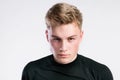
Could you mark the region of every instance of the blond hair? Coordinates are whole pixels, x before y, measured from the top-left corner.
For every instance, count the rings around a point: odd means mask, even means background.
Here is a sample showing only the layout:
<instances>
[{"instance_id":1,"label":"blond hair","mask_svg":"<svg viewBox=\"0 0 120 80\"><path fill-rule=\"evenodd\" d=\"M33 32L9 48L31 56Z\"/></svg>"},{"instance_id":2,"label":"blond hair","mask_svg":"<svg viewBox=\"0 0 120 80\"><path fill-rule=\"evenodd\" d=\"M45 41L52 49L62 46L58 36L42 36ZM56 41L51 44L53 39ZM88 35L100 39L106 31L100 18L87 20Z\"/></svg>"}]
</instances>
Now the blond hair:
<instances>
[{"instance_id":1,"label":"blond hair","mask_svg":"<svg viewBox=\"0 0 120 80\"><path fill-rule=\"evenodd\" d=\"M77 25L77 27L78 25L81 30L82 24L82 16L81 12L77 9L78 8L74 6L66 3L58 3L54 5L53 5L48 11L45 18L46 20L46 22L47 28L54 27L61 25L72 23L76 23Z\"/></svg>"}]
</instances>

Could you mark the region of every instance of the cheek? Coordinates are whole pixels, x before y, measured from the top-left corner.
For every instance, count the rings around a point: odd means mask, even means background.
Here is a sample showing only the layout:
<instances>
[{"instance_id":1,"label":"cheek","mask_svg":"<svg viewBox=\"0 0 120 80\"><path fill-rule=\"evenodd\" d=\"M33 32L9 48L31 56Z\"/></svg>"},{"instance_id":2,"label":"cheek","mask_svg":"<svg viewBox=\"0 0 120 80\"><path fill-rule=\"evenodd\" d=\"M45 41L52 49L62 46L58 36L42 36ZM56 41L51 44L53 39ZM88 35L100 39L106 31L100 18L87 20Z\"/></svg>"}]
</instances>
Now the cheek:
<instances>
[{"instance_id":1,"label":"cheek","mask_svg":"<svg viewBox=\"0 0 120 80\"><path fill-rule=\"evenodd\" d=\"M79 41L76 40L75 42L71 44L71 48L74 50L78 50L79 46Z\"/></svg>"},{"instance_id":2,"label":"cheek","mask_svg":"<svg viewBox=\"0 0 120 80\"><path fill-rule=\"evenodd\" d=\"M51 48L55 50L59 49L59 44L58 43L51 40L50 41Z\"/></svg>"}]
</instances>

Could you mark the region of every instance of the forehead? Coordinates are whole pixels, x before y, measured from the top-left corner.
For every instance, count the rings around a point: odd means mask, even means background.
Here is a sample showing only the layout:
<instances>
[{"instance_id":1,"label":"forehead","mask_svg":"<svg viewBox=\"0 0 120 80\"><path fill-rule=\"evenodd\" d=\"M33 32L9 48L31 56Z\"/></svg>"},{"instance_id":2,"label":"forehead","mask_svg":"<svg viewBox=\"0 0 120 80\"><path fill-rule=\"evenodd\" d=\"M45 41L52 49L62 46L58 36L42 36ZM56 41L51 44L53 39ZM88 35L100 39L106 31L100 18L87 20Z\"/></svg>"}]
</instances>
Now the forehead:
<instances>
[{"instance_id":1,"label":"forehead","mask_svg":"<svg viewBox=\"0 0 120 80\"><path fill-rule=\"evenodd\" d=\"M79 35L80 34L80 30L78 26L73 23L69 23L71 24L59 25L61 26L51 27L49 30L49 34L52 35L57 36L62 38L63 36L63 38L68 37L75 35Z\"/></svg>"}]
</instances>

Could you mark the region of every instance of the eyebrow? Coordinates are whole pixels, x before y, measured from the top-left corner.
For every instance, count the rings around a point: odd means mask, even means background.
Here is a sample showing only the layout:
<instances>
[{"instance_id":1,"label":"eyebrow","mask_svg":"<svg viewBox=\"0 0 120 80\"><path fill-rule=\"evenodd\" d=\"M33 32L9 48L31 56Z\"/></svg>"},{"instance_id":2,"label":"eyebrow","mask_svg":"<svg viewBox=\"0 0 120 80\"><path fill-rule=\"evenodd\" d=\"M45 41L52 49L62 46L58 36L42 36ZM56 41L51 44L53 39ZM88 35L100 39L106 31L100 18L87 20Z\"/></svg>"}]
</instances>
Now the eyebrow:
<instances>
[{"instance_id":1,"label":"eyebrow","mask_svg":"<svg viewBox=\"0 0 120 80\"><path fill-rule=\"evenodd\" d=\"M68 38L72 37L76 37L78 35L71 35L73 36L69 36ZM57 36L55 36L57 35L52 35L52 37L54 37L61 38Z\"/></svg>"}]
</instances>

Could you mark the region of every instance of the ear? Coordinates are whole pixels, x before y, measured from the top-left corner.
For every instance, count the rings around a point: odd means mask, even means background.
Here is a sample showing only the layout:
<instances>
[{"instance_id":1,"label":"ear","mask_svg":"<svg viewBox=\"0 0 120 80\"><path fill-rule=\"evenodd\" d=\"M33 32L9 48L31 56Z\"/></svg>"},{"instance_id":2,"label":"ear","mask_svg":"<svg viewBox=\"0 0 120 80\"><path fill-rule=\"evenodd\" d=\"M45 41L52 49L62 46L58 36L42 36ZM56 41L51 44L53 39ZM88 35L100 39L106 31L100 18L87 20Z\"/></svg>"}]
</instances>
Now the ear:
<instances>
[{"instance_id":1,"label":"ear","mask_svg":"<svg viewBox=\"0 0 120 80\"><path fill-rule=\"evenodd\" d=\"M49 42L48 34L48 30L45 31L47 41Z\"/></svg>"},{"instance_id":2,"label":"ear","mask_svg":"<svg viewBox=\"0 0 120 80\"><path fill-rule=\"evenodd\" d=\"M81 30L80 35L80 43L82 41L83 37L84 31Z\"/></svg>"},{"instance_id":3,"label":"ear","mask_svg":"<svg viewBox=\"0 0 120 80\"><path fill-rule=\"evenodd\" d=\"M80 37L83 38L84 31L81 30L81 32Z\"/></svg>"}]
</instances>

